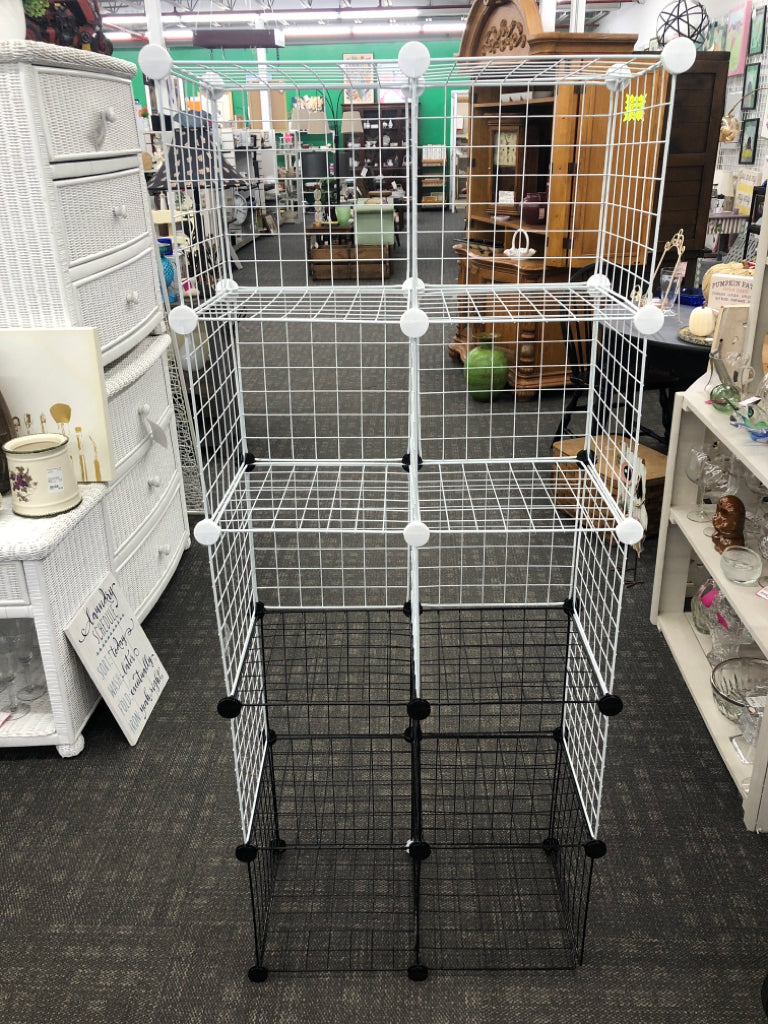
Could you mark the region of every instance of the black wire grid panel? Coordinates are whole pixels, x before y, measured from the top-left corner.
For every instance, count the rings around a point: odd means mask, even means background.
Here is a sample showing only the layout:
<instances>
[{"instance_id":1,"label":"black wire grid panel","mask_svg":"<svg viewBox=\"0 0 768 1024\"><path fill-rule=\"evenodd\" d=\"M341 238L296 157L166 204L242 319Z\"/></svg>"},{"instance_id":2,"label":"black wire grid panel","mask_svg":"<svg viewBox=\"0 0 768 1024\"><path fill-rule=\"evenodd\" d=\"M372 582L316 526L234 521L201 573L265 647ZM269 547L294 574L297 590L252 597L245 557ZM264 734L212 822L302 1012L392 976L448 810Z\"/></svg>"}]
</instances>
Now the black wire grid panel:
<instances>
[{"instance_id":1,"label":"black wire grid panel","mask_svg":"<svg viewBox=\"0 0 768 1024\"><path fill-rule=\"evenodd\" d=\"M562 607L517 608L424 610L421 616L422 696L415 697L412 687L410 621L402 611L266 612L260 620L258 640L232 697L239 706L239 728L248 729L248 718L267 731L266 756L257 780L251 830L236 856L248 864L255 943L254 981L273 971L407 970L416 981L430 970L566 968L581 963L593 862L605 849L590 834L561 738L564 704L595 704L597 689L584 672L576 631Z\"/></svg>"}]
</instances>

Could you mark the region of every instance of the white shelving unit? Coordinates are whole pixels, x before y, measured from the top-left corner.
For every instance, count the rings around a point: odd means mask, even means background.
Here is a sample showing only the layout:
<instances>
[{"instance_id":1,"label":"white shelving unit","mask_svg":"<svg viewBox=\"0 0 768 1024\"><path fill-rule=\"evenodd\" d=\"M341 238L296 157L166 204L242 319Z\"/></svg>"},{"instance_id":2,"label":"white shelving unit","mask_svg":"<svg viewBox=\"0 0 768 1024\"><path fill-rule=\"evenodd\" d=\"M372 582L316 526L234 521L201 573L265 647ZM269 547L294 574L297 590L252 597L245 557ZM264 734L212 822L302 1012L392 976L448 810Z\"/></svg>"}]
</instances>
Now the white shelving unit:
<instances>
[{"instance_id":1,"label":"white shelving unit","mask_svg":"<svg viewBox=\"0 0 768 1024\"><path fill-rule=\"evenodd\" d=\"M213 288L192 307L173 310L171 324L188 337L195 415L202 424L200 459L206 513L194 536L208 546L226 688L218 709L231 723L243 832L235 857L248 865L254 930L253 981L264 981L271 970L404 970L416 981L430 970L574 966L581 960L593 859L606 852L598 831L609 720L623 705L613 686L627 546L643 533L630 515L630 495L612 493L589 454L598 438L606 463L621 468L621 435L637 453L645 343L637 332L648 313L629 299L657 245L657 220L674 90L659 54L614 55L532 55L435 60L417 43L404 46L397 61L374 61L365 69L377 97L396 89L407 98L408 228L394 258L391 285L368 285L362 267L352 279L312 281L310 255L295 231L279 232L274 251L234 269L224 238L212 241ZM532 81L598 111L586 122L577 103L568 108L582 173L602 196L600 229L585 235L583 252L553 272L545 261L537 283L462 284L459 251L470 247L462 212L451 213L443 188L451 129L451 94L529 96ZM579 455L552 457L552 439L568 400L516 402L503 365L495 401L484 402L446 352L457 328L551 323L577 324L595 340L590 382L577 417L585 448ZM222 91L247 90L257 71L245 64L168 61L157 60L169 97L204 95L213 70ZM259 70L263 80L300 93L323 82L327 110L349 83L347 66L331 60L309 65L282 61ZM516 112L518 155L571 180L550 135L537 135L541 107L522 100ZM425 203L418 186L423 167L439 159L441 202ZM625 92L646 96L643 119L626 127ZM337 910L353 894L357 929L352 937ZM208 157L214 167L220 146L214 124ZM638 210L638 178L649 184ZM420 109L442 111L425 124ZM210 193L223 204L221 182Z\"/></svg>"},{"instance_id":2,"label":"white shelving unit","mask_svg":"<svg viewBox=\"0 0 768 1024\"><path fill-rule=\"evenodd\" d=\"M768 828L768 728L761 728L753 765L744 765L730 740L741 731L737 724L730 721L718 710L711 692L711 671L702 637L695 631L684 608L691 559L700 561L739 615L763 653L768 657L768 602L755 595L756 586L741 586L726 579L720 569L720 557L704 532L706 526L689 520L686 514L695 506L695 486L686 478L684 460L689 448L700 446L706 435L714 436L750 471L768 487L768 448L751 440L745 430L731 426L728 417L710 405L703 378L686 392L676 396L668 461L668 479L662 510L652 608L652 621L663 634L723 761L743 798L745 823L748 829L762 831Z\"/></svg>"}]
</instances>

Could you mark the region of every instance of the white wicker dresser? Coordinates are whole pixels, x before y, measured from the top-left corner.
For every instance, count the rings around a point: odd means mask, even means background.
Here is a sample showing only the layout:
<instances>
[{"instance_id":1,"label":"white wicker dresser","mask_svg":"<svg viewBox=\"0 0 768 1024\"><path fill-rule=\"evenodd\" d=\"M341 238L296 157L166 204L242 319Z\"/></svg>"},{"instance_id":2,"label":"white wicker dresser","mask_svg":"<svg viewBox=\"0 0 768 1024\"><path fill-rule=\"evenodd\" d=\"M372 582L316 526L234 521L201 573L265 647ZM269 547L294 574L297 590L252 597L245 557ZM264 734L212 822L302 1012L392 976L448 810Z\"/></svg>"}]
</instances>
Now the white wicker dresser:
<instances>
[{"instance_id":1,"label":"white wicker dresser","mask_svg":"<svg viewBox=\"0 0 768 1024\"><path fill-rule=\"evenodd\" d=\"M136 67L121 60L41 43L0 43L0 94L7 125L0 148L0 327L97 327L104 362L116 469L110 485L84 485L82 506L51 521L24 521L12 515L7 497L0 515L0 617L32 617L36 626L49 695L34 702L32 714L0 727L0 746L52 744L66 757L83 748L82 730L99 697L65 638L62 627L108 571L114 572L140 619L145 616L165 588L190 540L168 366L169 335L165 335L157 249L143 176L131 83Z\"/></svg>"}]
</instances>

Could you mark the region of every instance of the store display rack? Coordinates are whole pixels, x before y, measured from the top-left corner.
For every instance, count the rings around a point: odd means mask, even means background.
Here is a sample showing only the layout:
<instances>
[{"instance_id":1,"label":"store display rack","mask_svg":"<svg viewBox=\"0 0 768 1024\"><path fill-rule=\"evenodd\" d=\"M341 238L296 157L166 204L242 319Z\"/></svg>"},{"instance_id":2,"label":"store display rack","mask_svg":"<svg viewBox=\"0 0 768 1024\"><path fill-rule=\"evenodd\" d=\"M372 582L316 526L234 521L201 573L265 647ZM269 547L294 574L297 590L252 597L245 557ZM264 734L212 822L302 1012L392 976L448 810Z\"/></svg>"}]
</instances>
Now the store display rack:
<instances>
[{"instance_id":1,"label":"store display rack","mask_svg":"<svg viewBox=\"0 0 768 1024\"><path fill-rule=\"evenodd\" d=\"M407 99L408 231L396 251L392 284L311 280L302 225L282 227L271 248L240 249L241 270L234 272L222 229L227 183L207 181L199 247L207 258L197 306L174 309L171 326L185 337L194 415L198 422L205 514L194 535L209 548L225 685L218 712L231 721L242 826L237 858L248 865L254 932L253 981L280 970L403 970L419 981L431 970L571 967L581 962L594 861L606 851L599 829L608 722L623 706L613 687L626 550L642 533L625 493L615 493L597 471L589 450L599 434L605 458L619 465L636 454L646 340L662 314L632 302L648 286L645 265L654 253L675 77L694 57L680 39L660 55L473 58L432 62L421 43L406 44L397 61L371 61L373 94L399 88ZM576 259L535 284L460 285L456 244L470 245L462 214L419 208L422 148L450 142L452 90L531 94L531 83L548 90L596 90L607 97L574 159L601 182L600 231L591 232L593 273ZM478 330L554 318L563 323L566 359L574 330L591 338L592 365L571 420L585 445L578 457L552 456L552 434L572 393L519 400L511 389L479 402L447 350L459 322ZM182 94L209 112L203 164L220 162L214 107L221 92L276 88L301 94L311 89L334 111L348 82L344 63L173 63L152 46L139 59L169 104ZM533 103L517 125L522 168L527 128L541 110ZM626 121L627 95L647 97L643 118ZM201 184L181 178L170 183L169 205ZM537 154L537 164L573 176L551 150ZM613 287L616 266L625 271L622 288ZM168 132L169 168L178 139Z\"/></svg>"},{"instance_id":2,"label":"store display rack","mask_svg":"<svg viewBox=\"0 0 768 1024\"><path fill-rule=\"evenodd\" d=\"M694 629L686 604L686 590L692 560L704 567L703 572L714 578L765 657L768 653L766 630L766 601L755 593L760 585L746 586L729 581L722 572L720 558L707 531L712 523L694 523L686 515L695 505L695 487L685 475L685 458L692 447L698 447L707 439L715 438L743 469L768 486L768 459L763 445L750 439L746 430L738 430L710 402L702 380L676 397L668 471L657 556L651 619L662 633L717 749L742 799L745 827L761 832L768 828L768 730L761 728L753 764L745 764L731 741L742 731L738 723L724 717L715 703L711 685L712 667L707 659L708 639Z\"/></svg>"}]
</instances>

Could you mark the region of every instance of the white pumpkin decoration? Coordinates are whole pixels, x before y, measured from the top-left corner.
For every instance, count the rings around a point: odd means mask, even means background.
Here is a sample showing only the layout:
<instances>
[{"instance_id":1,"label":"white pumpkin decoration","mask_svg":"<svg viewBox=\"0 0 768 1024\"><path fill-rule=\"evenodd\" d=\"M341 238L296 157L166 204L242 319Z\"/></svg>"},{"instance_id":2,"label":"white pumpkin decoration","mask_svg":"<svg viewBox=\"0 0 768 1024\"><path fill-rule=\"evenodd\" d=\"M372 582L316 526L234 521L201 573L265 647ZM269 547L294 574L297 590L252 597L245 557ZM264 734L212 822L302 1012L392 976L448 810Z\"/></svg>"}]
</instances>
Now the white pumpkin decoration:
<instances>
[{"instance_id":1,"label":"white pumpkin decoration","mask_svg":"<svg viewBox=\"0 0 768 1024\"><path fill-rule=\"evenodd\" d=\"M693 309L691 313L688 326L691 333L696 336L701 337L707 337L711 335L714 330L716 321L716 312L712 309L706 306L702 306Z\"/></svg>"}]
</instances>

